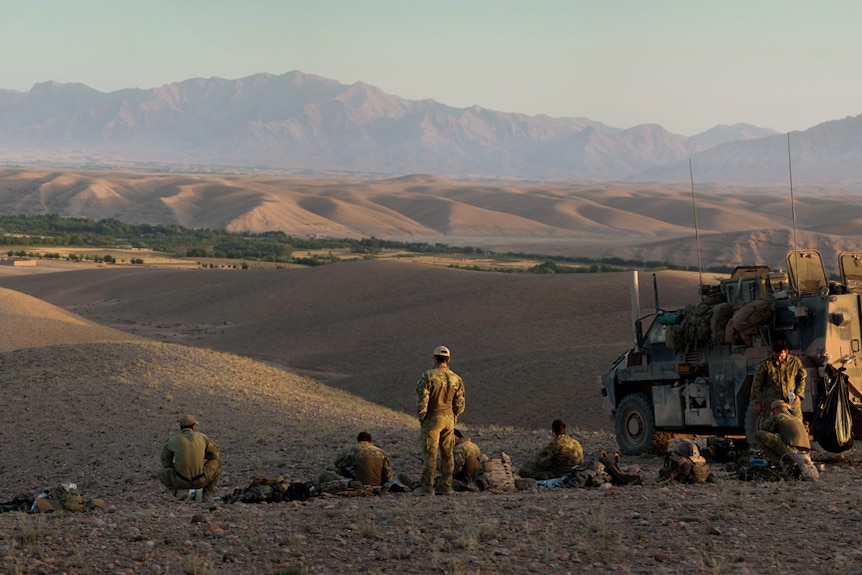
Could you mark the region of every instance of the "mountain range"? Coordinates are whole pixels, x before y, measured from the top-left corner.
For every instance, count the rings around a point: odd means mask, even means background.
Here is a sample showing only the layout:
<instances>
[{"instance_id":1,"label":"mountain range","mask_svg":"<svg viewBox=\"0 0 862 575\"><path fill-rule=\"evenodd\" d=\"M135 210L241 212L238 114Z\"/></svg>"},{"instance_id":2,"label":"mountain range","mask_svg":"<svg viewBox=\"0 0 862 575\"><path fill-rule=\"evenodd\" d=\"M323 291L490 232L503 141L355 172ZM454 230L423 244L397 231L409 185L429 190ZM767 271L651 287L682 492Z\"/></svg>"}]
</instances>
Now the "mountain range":
<instances>
[{"instance_id":1,"label":"mountain range","mask_svg":"<svg viewBox=\"0 0 862 575\"><path fill-rule=\"evenodd\" d=\"M347 85L322 77L295 71L280 75L258 74L235 80L196 78L151 89L125 89L105 94L81 84L39 83L27 92L0 90L0 163L106 167L118 165L169 169L359 173L390 175L426 173L455 178L507 178L546 180L689 182L689 160L696 180L706 182L761 184L788 182L788 137L769 129L746 124L719 126L690 137L674 134L653 123L622 129L585 118L558 118L499 112L477 106L457 108L428 99L408 101L361 82ZM794 180L825 186L850 186L862 180L862 115L827 122L789 135Z\"/></svg>"}]
</instances>

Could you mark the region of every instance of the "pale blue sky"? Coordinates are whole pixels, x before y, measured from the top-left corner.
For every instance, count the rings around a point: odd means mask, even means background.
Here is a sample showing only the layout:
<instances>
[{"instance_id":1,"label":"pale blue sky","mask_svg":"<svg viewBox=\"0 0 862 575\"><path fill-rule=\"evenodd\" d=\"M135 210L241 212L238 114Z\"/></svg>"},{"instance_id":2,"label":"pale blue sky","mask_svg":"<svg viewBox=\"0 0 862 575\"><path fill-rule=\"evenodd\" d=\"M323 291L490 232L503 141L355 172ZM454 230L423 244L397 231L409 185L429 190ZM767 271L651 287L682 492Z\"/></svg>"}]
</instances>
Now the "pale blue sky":
<instances>
[{"instance_id":1,"label":"pale blue sky","mask_svg":"<svg viewBox=\"0 0 862 575\"><path fill-rule=\"evenodd\" d=\"M0 0L0 88L25 91L42 81L79 82L106 93L127 87L150 88L195 77L236 79L261 72L281 74L295 69L349 84L360 80L395 95L411 99L429 98L457 107L476 105L501 111L589 118L622 128L650 122L687 137L718 124L745 122L786 132L862 113L862 1L736 0L490 0L231 0Z\"/></svg>"}]
</instances>

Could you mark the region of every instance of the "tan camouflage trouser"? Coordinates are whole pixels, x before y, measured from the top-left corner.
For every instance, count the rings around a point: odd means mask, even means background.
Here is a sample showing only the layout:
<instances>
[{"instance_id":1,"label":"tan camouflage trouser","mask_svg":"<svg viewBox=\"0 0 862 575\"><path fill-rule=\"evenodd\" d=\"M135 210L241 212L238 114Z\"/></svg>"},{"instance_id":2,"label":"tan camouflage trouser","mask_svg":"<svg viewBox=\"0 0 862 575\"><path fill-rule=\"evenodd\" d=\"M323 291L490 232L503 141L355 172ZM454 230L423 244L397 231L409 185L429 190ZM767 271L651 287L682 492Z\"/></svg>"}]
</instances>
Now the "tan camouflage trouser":
<instances>
[{"instance_id":1,"label":"tan camouflage trouser","mask_svg":"<svg viewBox=\"0 0 862 575\"><path fill-rule=\"evenodd\" d=\"M174 468L163 468L159 471L158 476L160 482L172 491L176 491L186 489L198 489L203 488L205 494L212 494L217 487L221 469L221 464L220 460L210 460L205 463L203 476L194 481L188 481L178 476Z\"/></svg>"},{"instance_id":2,"label":"tan camouflage trouser","mask_svg":"<svg viewBox=\"0 0 862 575\"><path fill-rule=\"evenodd\" d=\"M760 430L755 431L755 438L758 445L761 448L764 458L771 462L778 463L786 453L793 451L787 445L779 434Z\"/></svg>"},{"instance_id":3,"label":"tan camouflage trouser","mask_svg":"<svg viewBox=\"0 0 862 575\"><path fill-rule=\"evenodd\" d=\"M441 461L441 476L439 484L440 490L445 492L452 489L452 478L454 467L454 459L453 455L454 445L454 415L426 415L421 426L421 444L423 455L423 469L421 483L422 490L431 493L434 489L434 478L436 471L436 460L439 447Z\"/></svg>"}]
</instances>

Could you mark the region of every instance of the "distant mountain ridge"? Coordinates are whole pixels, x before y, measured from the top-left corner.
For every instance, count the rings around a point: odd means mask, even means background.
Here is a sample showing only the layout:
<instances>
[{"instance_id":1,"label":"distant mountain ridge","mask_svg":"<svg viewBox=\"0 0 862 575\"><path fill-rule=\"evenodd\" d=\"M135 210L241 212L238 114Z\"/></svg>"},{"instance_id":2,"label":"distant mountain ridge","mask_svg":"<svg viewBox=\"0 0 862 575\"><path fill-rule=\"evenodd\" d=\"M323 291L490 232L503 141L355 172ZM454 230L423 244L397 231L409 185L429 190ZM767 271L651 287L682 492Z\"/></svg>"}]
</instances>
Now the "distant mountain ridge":
<instances>
[{"instance_id":1,"label":"distant mountain ridge","mask_svg":"<svg viewBox=\"0 0 862 575\"><path fill-rule=\"evenodd\" d=\"M786 135L747 124L718 126L689 138L674 134L653 123L622 130L587 118L557 118L500 112L475 106L460 109L428 99L410 100L394 96L362 82L348 85L318 76L293 71L282 75L258 74L235 80L192 79L151 89L126 89L104 94L81 84L39 83L27 92L0 90L0 161L11 163L65 163L78 166L96 163L144 163L310 171L366 172L378 174L431 173L453 178L476 177L598 181L688 181L688 159L693 161L697 180L736 183L787 182ZM862 150L862 116L827 122L792 136L795 153L794 170L804 179L826 185L862 182L862 166L857 160Z\"/></svg>"}]
</instances>

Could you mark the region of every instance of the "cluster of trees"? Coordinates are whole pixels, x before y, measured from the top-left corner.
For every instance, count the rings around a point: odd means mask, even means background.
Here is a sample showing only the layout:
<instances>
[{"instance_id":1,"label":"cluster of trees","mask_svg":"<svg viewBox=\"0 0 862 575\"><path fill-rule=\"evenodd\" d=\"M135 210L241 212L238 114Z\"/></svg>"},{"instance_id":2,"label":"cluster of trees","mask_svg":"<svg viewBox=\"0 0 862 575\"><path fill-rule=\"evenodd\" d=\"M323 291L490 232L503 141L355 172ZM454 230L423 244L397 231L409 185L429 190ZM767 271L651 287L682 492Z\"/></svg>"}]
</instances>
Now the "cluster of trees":
<instances>
[{"instance_id":1,"label":"cluster of trees","mask_svg":"<svg viewBox=\"0 0 862 575\"><path fill-rule=\"evenodd\" d=\"M316 265L338 262L338 257L293 257L294 251L348 249L351 253L374 255L386 250L395 250L421 254L462 254L480 256L499 255L474 247L455 247L440 243L406 242L368 238L361 239L299 238L275 231L261 233L231 232L221 229L190 229L177 224L170 225L134 224L111 219L96 220L51 215L14 216L0 215L0 244L11 246L117 247L121 245L158 251L183 257L202 258L208 257ZM502 256L509 258L541 260L541 264L524 271L539 274L572 273L592 273L638 269L671 269L697 271L690 266L679 266L666 262L644 261L612 257L596 259L577 256L555 256L510 252ZM704 271L728 273L733 269L712 267ZM493 271L514 271L507 268L494 268ZM470 269L481 269L475 266L464 266ZM137 258L131 263L144 263Z\"/></svg>"},{"instance_id":2,"label":"cluster of trees","mask_svg":"<svg viewBox=\"0 0 862 575\"><path fill-rule=\"evenodd\" d=\"M580 256L556 256L552 259L547 259L547 256L536 254L518 254L522 257L532 259L545 259L542 263L530 268L527 273L543 274L566 273L597 273L621 271L636 269L642 269L653 270L666 269L684 271L698 271L697 267L673 264L667 261L647 261L615 257L595 258L588 258ZM730 273L735 269L731 266L711 266L702 271L713 273ZM579 264L575 266L558 264L572 264Z\"/></svg>"},{"instance_id":3,"label":"cluster of trees","mask_svg":"<svg viewBox=\"0 0 862 575\"><path fill-rule=\"evenodd\" d=\"M112 219L97 220L66 217L51 214L28 216L0 216L0 244L14 246L114 247L118 245L127 245L133 248L144 248L186 257L211 257L279 262L293 262L292 253L297 250L344 249L361 254L374 254L386 249L396 249L422 253L478 253L475 248L461 248L438 244L387 241L374 238L358 239L302 238L293 237L277 231L259 233L243 232L231 232L221 229L192 229L177 225L131 224ZM315 265L328 262L315 257Z\"/></svg>"},{"instance_id":4,"label":"cluster of trees","mask_svg":"<svg viewBox=\"0 0 862 575\"><path fill-rule=\"evenodd\" d=\"M62 259L65 257L59 253L53 252L44 253L40 252L30 252L23 250L8 250L6 254L9 257L25 257L39 259ZM87 255L71 253L64 258L70 261L92 261L98 263L117 263L116 258L110 254L101 255ZM140 258L132 258L129 260L131 264L141 265L145 263L144 259Z\"/></svg>"}]
</instances>

